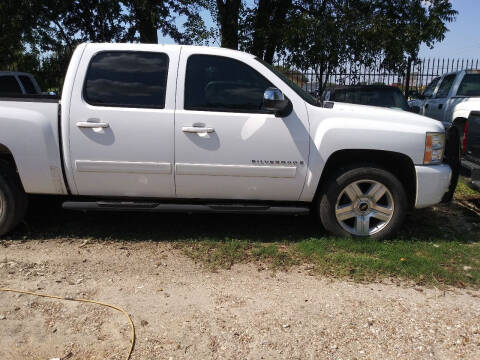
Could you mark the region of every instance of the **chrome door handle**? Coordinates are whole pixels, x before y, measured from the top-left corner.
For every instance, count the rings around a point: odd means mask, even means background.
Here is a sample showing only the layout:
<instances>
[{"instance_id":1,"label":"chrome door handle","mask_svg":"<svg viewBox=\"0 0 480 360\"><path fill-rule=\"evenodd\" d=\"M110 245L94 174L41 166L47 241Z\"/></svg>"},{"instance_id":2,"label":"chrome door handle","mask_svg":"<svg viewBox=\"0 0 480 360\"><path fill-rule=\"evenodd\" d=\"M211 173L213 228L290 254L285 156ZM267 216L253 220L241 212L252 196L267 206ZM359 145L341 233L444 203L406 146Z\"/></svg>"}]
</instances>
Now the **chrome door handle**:
<instances>
[{"instance_id":1,"label":"chrome door handle","mask_svg":"<svg viewBox=\"0 0 480 360\"><path fill-rule=\"evenodd\" d=\"M82 128L108 128L109 126L109 124L104 122L90 122L86 121L88 122L77 122L76 125L77 127Z\"/></svg>"},{"instance_id":2,"label":"chrome door handle","mask_svg":"<svg viewBox=\"0 0 480 360\"><path fill-rule=\"evenodd\" d=\"M188 133L211 133L215 131L214 128L208 127L202 127L188 126L184 126L186 127L182 127L182 131Z\"/></svg>"}]
</instances>

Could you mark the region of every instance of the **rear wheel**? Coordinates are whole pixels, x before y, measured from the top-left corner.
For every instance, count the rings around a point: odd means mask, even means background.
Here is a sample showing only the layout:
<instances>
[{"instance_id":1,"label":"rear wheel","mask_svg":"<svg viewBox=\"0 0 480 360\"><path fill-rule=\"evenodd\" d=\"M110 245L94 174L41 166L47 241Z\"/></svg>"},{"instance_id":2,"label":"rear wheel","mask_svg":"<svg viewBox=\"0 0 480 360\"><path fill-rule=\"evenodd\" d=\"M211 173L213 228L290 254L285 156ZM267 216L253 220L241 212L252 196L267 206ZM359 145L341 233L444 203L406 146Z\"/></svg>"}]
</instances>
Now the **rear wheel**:
<instances>
[{"instance_id":1,"label":"rear wheel","mask_svg":"<svg viewBox=\"0 0 480 360\"><path fill-rule=\"evenodd\" d=\"M325 192L320 200L320 216L322 223L327 230L336 235L341 236L370 237L380 239L392 236L400 227L405 217L407 209L407 200L405 191L400 181L391 173L383 169L371 166L353 166L333 176L328 183Z\"/></svg>"},{"instance_id":2,"label":"rear wheel","mask_svg":"<svg viewBox=\"0 0 480 360\"><path fill-rule=\"evenodd\" d=\"M4 235L10 231L18 225L20 221L22 221L27 208L27 198L17 174L8 163L0 160L0 236Z\"/></svg>"}]
</instances>

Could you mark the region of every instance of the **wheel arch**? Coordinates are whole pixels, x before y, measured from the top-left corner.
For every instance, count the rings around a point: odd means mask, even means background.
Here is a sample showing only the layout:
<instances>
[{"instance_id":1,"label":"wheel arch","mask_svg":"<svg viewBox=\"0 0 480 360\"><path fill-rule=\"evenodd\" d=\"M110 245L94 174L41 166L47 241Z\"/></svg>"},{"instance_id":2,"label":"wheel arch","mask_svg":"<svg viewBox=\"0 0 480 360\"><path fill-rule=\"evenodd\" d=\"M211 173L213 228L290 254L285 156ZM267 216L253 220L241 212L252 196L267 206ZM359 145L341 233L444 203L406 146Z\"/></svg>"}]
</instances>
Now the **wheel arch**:
<instances>
[{"instance_id":1,"label":"wheel arch","mask_svg":"<svg viewBox=\"0 0 480 360\"><path fill-rule=\"evenodd\" d=\"M13 169L17 175L21 184L21 178L18 173L18 168L14 157L13 154L9 148L5 145L0 143L0 160L2 160L7 163L9 167ZM22 186L23 188L23 183Z\"/></svg>"},{"instance_id":2,"label":"wheel arch","mask_svg":"<svg viewBox=\"0 0 480 360\"><path fill-rule=\"evenodd\" d=\"M401 153L381 150L359 149L349 149L345 150L339 150L331 154L326 163L321 175L314 198L315 202L324 191L328 179L343 168L357 164L361 166L370 166L368 165L378 166L390 172L397 177L404 187L406 193L408 198L407 200L409 208L413 208L415 204L416 194L416 175L414 163L409 156Z\"/></svg>"},{"instance_id":3,"label":"wheel arch","mask_svg":"<svg viewBox=\"0 0 480 360\"><path fill-rule=\"evenodd\" d=\"M448 133L455 131L456 133L459 137L460 142L462 143L464 135L464 129L465 125L468 120L467 118L462 116L463 117L457 117L453 120L452 125L447 130Z\"/></svg>"}]
</instances>

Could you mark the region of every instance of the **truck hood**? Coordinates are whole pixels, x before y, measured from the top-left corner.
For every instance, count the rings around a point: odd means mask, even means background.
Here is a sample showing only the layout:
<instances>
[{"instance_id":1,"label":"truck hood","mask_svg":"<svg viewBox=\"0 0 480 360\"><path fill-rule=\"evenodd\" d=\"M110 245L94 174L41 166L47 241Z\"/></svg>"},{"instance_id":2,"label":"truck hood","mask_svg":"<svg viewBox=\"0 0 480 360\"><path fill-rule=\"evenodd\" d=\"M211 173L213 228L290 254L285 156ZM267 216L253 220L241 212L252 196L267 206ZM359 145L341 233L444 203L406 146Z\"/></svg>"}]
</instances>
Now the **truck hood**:
<instances>
[{"instance_id":1,"label":"truck hood","mask_svg":"<svg viewBox=\"0 0 480 360\"><path fill-rule=\"evenodd\" d=\"M422 131L441 132L445 131L443 124L439 121L420 115L399 109L391 109L382 107L362 105L338 102L334 102L331 110L333 116L353 118L360 120L364 120L384 123L385 125L390 127L403 126L409 126L418 128Z\"/></svg>"},{"instance_id":2,"label":"truck hood","mask_svg":"<svg viewBox=\"0 0 480 360\"><path fill-rule=\"evenodd\" d=\"M464 97L466 98L460 97L462 98L455 98L457 99L457 103L455 106L455 110L465 110L476 111L480 111L480 97Z\"/></svg>"}]
</instances>

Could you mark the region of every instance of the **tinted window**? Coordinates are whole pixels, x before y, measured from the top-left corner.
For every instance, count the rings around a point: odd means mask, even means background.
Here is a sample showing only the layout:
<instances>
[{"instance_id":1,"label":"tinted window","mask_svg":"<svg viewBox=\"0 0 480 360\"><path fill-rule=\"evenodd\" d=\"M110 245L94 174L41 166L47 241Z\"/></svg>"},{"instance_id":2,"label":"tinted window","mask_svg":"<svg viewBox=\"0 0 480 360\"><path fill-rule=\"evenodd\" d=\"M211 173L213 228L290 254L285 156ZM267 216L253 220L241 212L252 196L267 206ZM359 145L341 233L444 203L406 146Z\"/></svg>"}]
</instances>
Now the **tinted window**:
<instances>
[{"instance_id":1,"label":"tinted window","mask_svg":"<svg viewBox=\"0 0 480 360\"><path fill-rule=\"evenodd\" d=\"M14 76L0 76L0 93L5 94L22 94L22 91L19 84Z\"/></svg>"},{"instance_id":2,"label":"tinted window","mask_svg":"<svg viewBox=\"0 0 480 360\"><path fill-rule=\"evenodd\" d=\"M20 74L19 78L27 94L36 94L37 92L33 83L29 76L21 75Z\"/></svg>"},{"instance_id":3,"label":"tinted window","mask_svg":"<svg viewBox=\"0 0 480 360\"><path fill-rule=\"evenodd\" d=\"M247 112L261 112L264 90L273 85L256 71L249 66L239 61L232 59L218 56L202 55L191 55L188 60L187 65L185 87L185 109L196 110L226 111Z\"/></svg>"},{"instance_id":4,"label":"tinted window","mask_svg":"<svg viewBox=\"0 0 480 360\"><path fill-rule=\"evenodd\" d=\"M456 77L456 74L452 74L444 77L440 85L436 95L436 98L443 98L447 97L451 88Z\"/></svg>"},{"instance_id":5,"label":"tinted window","mask_svg":"<svg viewBox=\"0 0 480 360\"><path fill-rule=\"evenodd\" d=\"M168 66L168 55L160 53L136 52L126 52L117 51L113 52L103 52L95 55L90 64L85 81L84 96L87 102L94 105L105 106L140 107L163 108L165 104L165 96Z\"/></svg>"},{"instance_id":6,"label":"tinted window","mask_svg":"<svg viewBox=\"0 0 480 360\"><path fill-rule=\"evenodd\" d=\"M432 96L435 89L440 79L438 76L437 78L433 79L429 85L426 88L423 93L424 96L427 97L427 98Z\"/></svg>"},{"instance_id":7,"label":"tinted window","mask_svg":"<svg viewBox=\"0 0 480 360\"><path fill-rule=\"evenodd\" d=\"M381 88L375 87L355 88L340 89L336 90L331 94L330 99L331 101L344 102L356 104L393 108L408 110L408 105L405 98L401 92L401 91L395 88L387 88L389 87Z\"/></svg>"},{"instance_id":8,"label":"tinted window","mask_svg":"<svg viewBox=\"0 0 480 360\"><path fill-rule=\"evenodd\" d=\"M480 74L466 74L463 79L457 92L457 95L464 96L480 96Z\"/></svg>"}]
</instances>

